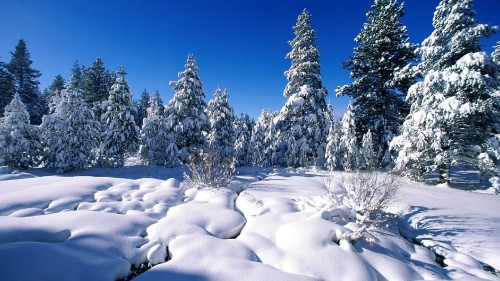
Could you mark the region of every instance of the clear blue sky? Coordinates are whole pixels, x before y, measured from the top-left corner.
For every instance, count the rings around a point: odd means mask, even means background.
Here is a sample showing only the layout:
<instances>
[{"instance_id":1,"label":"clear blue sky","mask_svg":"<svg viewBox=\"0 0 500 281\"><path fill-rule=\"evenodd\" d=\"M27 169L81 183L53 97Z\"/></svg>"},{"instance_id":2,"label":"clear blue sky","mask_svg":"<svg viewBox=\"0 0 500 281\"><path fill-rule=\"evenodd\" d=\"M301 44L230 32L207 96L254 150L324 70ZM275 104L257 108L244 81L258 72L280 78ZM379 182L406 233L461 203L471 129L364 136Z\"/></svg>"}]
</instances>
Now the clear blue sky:
<instances>
[{"instance_id":1,"label":"clear blue sky","mask_svg":"<svg viewBox=\"0 0 500 281\"><path fill-rule=\"evenodd\" d=\"M50 85L55 75L61 74L67 79L73 64L76 60L87 66L98 57L102 58L107 69L118 70L122 64L128 73L127 77L134 97L138 98L145 87L151 92L157 89L166 102L172 97L173 91L168 85L169 81L177 79L177 73L182 70L188 53L192 53L196 56L207 99L211 98L218 85L228 88L230 101L238 114L244 112L256 118L263 108L279 110L285 102L282 93L287 81L282 73L290 67L290 61L284 58L290 48L286 41L293 39L292 27L303 8L307 8L312 15L312 24L318 35L318 47L321 54L322 76L329 93L328 99L332 104L337 117L341 117L349 101L348 97L336 98L334 91L336 87L350 82L349 72L342 68L342 62L350 56L355 45L353 40L366 20L365 14L370 8L371 0L344 1L340 0L296 0L282 1L260 0L219 0L215 1L201 0L105 1L89 0L83 1L61 0L0 0L0 61L10 61L10 54L21 37L25 40L34 62L33 66L42 72L41 90ZM401 20L407 25L412 43L419 43L432 32L432 15L439 0L406 0L406 16ZM475 7L478 21L500 26L500 0L476 0ZM482 41L483 49L489 53L500 35Z\"/></svg>"}]
</instances>

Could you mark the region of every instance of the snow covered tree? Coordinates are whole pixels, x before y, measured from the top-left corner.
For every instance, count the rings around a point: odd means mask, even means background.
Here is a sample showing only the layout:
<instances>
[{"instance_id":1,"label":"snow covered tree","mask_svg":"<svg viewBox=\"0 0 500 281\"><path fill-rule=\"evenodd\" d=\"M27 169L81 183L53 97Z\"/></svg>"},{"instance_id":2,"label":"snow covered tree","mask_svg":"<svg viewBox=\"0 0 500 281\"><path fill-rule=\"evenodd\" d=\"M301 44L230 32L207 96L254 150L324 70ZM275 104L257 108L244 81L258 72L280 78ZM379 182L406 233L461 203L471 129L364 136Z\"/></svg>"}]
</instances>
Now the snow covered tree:
<instances>
[{"instance_id":1,"label":"snow covered tree","mask_svg":"<svg viewBox=\"0 0 500 281\"><path fill-rule=\"evenodd\" d=\"M102 114L101 107L102 102L107 101L109 92L111 86L115 80L113 76L104 66L103 61L98 57L88 68L84 69L83 74L82 88L85 95L85 99L87 103L93 107L94 112L96 116L100 116Z\"/></svg>"},{"instance_id":2,"label":"snow covered tree","mask_svg":"<svg viewBox=\"0 0 500 281\"><path fill-rule=\"evenodd\" d=\"M83 90L84 89L84 85L83 84L84 78L83 74L85 70L84 66L80 65L77 60L72 67L72 72L70 82L73 83L69 85L70 87L82 89Z\"/></svg>"},{"instance_id":3,"label":"snow covered tree","mask_svg":"<svg viewBox=\"0 0 500 281\"><path fill-rule=\"evenodd\" d=\"M161 108L163 108L159 94L155 93L151 98L147 110L147 115L142 126L140 142L139 154L144 164L151 165L173 167L178 166L178 151L173 132L168 127L165 116L163 114Z\"/></svg>"},{"instance_id":4,"label":"snow covered tree","mask_svg":"<svg viewBox=\"0 0 500 281\"><path fill-rule=\"evenodd\" d=\"M0 61L0 117L3 116L5 106L8 105L11 101L13 97L15 92L15 88L13 82L13 77L8 71L7 67L5 63Z\"/></svg>"},{"instance_id":5,"label":"snow covered tree","mask_svg":"<svg viewBox=\"0 0 500 281\"><path fill-rule=\"evenodd\" d=\"M255 124L254 120L249 117L248 114L241 114L240 118L236 118L234 122L235 131L236 137L235 135L234 151L236 166L246 166L251 165L252 160L252 150L251 135L253 128Z\"/></svg>"},{"instance_id":6,"label":"snow covered tree","mask_svg":"<svg viewBox=\"0 0 500 281\"><path fill-rule=\"evenodd\" d=\"M143 119L147 117L148 115L147 109L150 106L151 98L149 94L146 89L144 89L138 102L136 106L137 110L137 113L136 122L139 127L143 127L142 126Z\"/></svg>"},{"instance_id":7,"label":"snow covered tree","mask_svg":"<svg viewBox=\"0 0 500 281\"><path fill-rule=\"evenodd\" d=\"M50 109L54 107L58 104L52 104L53 98L56 95L60 95L60 91L65 88L65 84L66 84L62 75L58 74L54 79L51 85L44 92L44 96L48 109L45 113L52 113Z\"/></svg>"},{"instance_id":8,"label":"snow covered tree","mask_svg":"<svg viewBox=\"0 0 500 281\"><path fill-rule=\"evenodd\" d=\"M64 78L63 79L62 75L59 74L57 75L56 75L52 83L49 88L49 92L52 94L56 93L56 92L60 91L65 88L65 83L66 85Z\"/></svg>"},{"instance_id":9,"label":"snow covered tree","mask_svg":"<svg viewBox=\"0 0 500 281\"><path fill-rule=\"evenodd\" d=\"M104 127L104 131L101 137L100 154L99 165L107 167L124 167L125 159L128 153L136 150L139 138L139 129L136 124L133 115L136 110L133 104L128 84L124 77L126 73L122 66L118 73L120 76L116 80L109 92L109 97L107 101L103 102L103 113L101 116L101 122Z\"/></svg>"},{"instance_id":10,"label":"snow covered tree","mask_svg":"<svg viewBox=\"0 0 500 281\"><path fill-rule=\"evenodd\" d=\"M232 159L234 158L234 148L236 136L235 127L235 116L233 108L230 105L228 101L228 93L226 89L222 92L219 87L214 94L213 99L209 101L207 108L207 114L210 124L210 132L208 135L208 144L212 150L220 150L220 157Z\"/></svg>"},{"instance_id":11,"label":"snow covered tree","mask_svg":"<svg viewBox=\"0 0 500 281\"><path fill-rule=\"evenodd\" d=\"M479 42L481 38L490 36L497 32L498 28L483 24L477 22L475 18L476 13L473 9L474 0L442 0L437 7L434 13L433 22L434 30L430 36L424 40L420 49L422 60L420 67L424 75L433 70L442 70L453 65L466 54L473 53L480 51L480 46Z\"/></svg>"},{"instance_id":12,"label":"snow covered tree","mask_svg":"<svg viewBox=\"0 0 500 281\"><path fill-rule=\"evenodd\" d=\"M360 153L360 164L362 169L372 170L375 166L375 155L373 147L372 136L371 132L369 129L368 132L363 136L361 148Z\"/></svg>"},{"instance_id":13,"label":"snow covered tree","mask_svg":"<svg viewBox=\"0 0 500 281\"><path fill-rule=\"evenodd\" d=\"M494 50L491 55L492 58L495 63L500 66L500 41L498 41L494 47Z\"/></svg>"},{"instance_id":14,"label":"snow covered tree","mask_svg":"<svg viewBox=\"0 0 500 281\"><path fill-rule=\"evenodd\" d=\"M96 152L99 146L99 139L101 131L100 124L89 106L84 99L82 90L71 85L77 84L71 78L66 89L61 90L59 94L53 96L52 103L56 105L52 113L43 117L43 122L41 126L43 144L46 146L47 166L55 169L60 172L83 168L89 166L96 155Z\"/></svg>"},{"instance_id":15,"label":"snow covered tree","mask_svg":"<svg viewBox=\"0 0 500 281\"><path fill-rule=\"evenodd\" d=\"M374 159L376 165L385 166L390 164L390 157L385 157L388 152L388 143L397 132L405 117L408 113L408 107L405 102L405 97L408 89L415 81L415 76L409 71L402 71L416 59L416 45L410 44L406 26L400 22L400 18L404 16L404 5L398 5L398 0L375 0L367 14L368 21L354 40L360 45L354 48L354 55L344 63L344 68L349 69L353 80L352 84L342 86L336 89L337 96L347 95L354 99L354 107L356 111L356 135L359 141L370 129L373 139L373 144L376 155Z\"/></svg>"},{"instance_id":16,"label":"snow covered tree","mask_svg":"<svg viewBox=\"0 0 500 281\"><path fill-rule=\"evenodd\" d=\"M275 124L274 119L278 116L278 112L275 111L273 112L267 110L263 110L256 123L252 131L251 142L254 148L252 152L252 161L254 165L258 165L264 167L268 167L273 166L276 162L276 145Z\"/></svg>"},{"instance_id":17,"label":"snow covered tree","mask_svg":"<svg viewBox=\"0 0 500 281\"><path fill-rule=\"evenodd\" d=\"M343 157L341 160L343 170L348 171L355 171L359 166L359 151L357 143L356 132L356 123L355 110L353 105L349 103L347 112L344 115L341 122L342 124L342 134L340 140L341 150L343 153Z\"/></svg>"},{"instance_id":18,"label":"snow covered tree","mask_svg":"<svg viewBox=\"0 0 500 281\"><path fill-rule=\"evenodd\" d=\"M391 145L398 153L395 169L411 179L423 181L427 179L428 172L438 171L440 183L449 183L450 177L450 169L452 165L461 164L473 165L479 168L483 166L478 160L484 161L484 154L478 159L480 153L485 151L485 147L491 137L499 132L499 102L498 91L500 84L493 62L485 53L479 52L465 55L452 66L440 71L430 71L423 80L410 87L409 96L414 101L410 113L403 125L401 135L394 139Z\"/></svg>"},{"instance_id":19,"label":"snow covered tree","mask_svg":"<svg viewBox=\"0 0 500 281\"><path fill-rule=\"evenodd\" d=\"M319 55L316 45L316 33L311 27L310 14L304 9L293 28L295 36L289 43L292 49L285 57L292 60L291 68L284 73L288 81L283 94L287 101L281 110L276 125L278 156L278 164L285 165L290 162L299 163L303 166L310 165L323 166L329 123L324 114L328 110L325 98L327 91L322 82L320 70ZM295 142L299 148L298 153L292 153L292 148L287 145ZM285 159L289 157L301 157L304 159ZM290 141L293 136L294 141Z\"/></svg>"},{"instance_id":20,"label":"snow covered tree","mask_svg":"<svg viewBox=\"0 0 500 281\"><path fill-rule=\"evenodd\" d=\"M30 121L29 114L24 104L21 99L20 95L16 93L10 103L5 107L4 116L0 122L0 165L5 165L17 168L27 168L35 165L39 162L39 158L41 151L41 145L40 145L37 133L36 128L30 125Z\"/></svg>"},{"instance_id":21,"label":"snow covered tree","mask_svg":"<svg viewBox=\"0 0 500 281\"><path fill-rule=\"evenodd\" d=\"M326 162L326 169L331 170L339 169L341 166L341 161L343 157L341 141L341 136L342 128L340 122L332 122L329 130L329 134L327 139L326 156L325 154Z\"/></svg>"},{"instance_id":22,"label":"snow covered tree","mask_svg":"<svg viewBox=\"0 0 500 281\"><path fill-rule=\"evenodd\" d=\"M473 0L442 0L436 9L433 20L435 30L422 44L421 50L422 58L419 68L425 76L424 80L416 83L410 88L407 98L411 103L410 113L403 124L401 134L390 144L398 153L395 169L411 179L425 181L430 172L438 171L440 183L449 183L451 165L465 164L481 167L476 160L493 133L498 133L498 111L499 107L497 91L499 83L492 60L485 54L480 52L479 40L496 32L497 28L478 23L474 18L475 13L472 9Z\"/></svg>"},{"instance_id":23,"label":"snow covered tree","mask_svg":"<svg viewBox=\"0 0 500 281\"><path fill-rule=\"evenodd\" d=\"M272 112L267 110L263 110L260 115L252 131L251 140L252 149L251 150L251 164L263 167L268 167L274 165L275 140L274 129L273 131L274 123L274 118L279 114L276 112Z\"/></svg>"},{"instance_id":24,"label":"snow covered tree","mask_svg":"<svg viewBox=\"0 0 500 281\"><path fill-rule=\"evenodd\" d=\"M193 149L203 149L206 145L206 135L209 130L209 124L208 119L205 113L206 108L206 104L204 100L205 95L202 89L202 84L198 72L199 70L193 55L188 55L184 70L178 74L179 80L170 82L170 86L175 90L174 96L167 106L166 113L168 117L168 122L175 132L176 136L176 143L179 150L179 158L184 163Z\"/></svg>"},{"instance_id":25,"label":"snow covered tree","mask_svg":"<svg viewBox=\"0 0 500 281\"><path fill-rule=\"evenodd\" d=\"M33 62L30 58L30 54L27 48L25 41L21 39L17 45L14 52L12 52L12 58L10 62L7 66L7 68L12 76L14 84L15 90L20 96L27 109L30 116L30 120L31 124L40 124L44 105L44 101L39 89L39 83L38 79L41 75L39 71L31 67Z\"/></svg>"}]
</instances>

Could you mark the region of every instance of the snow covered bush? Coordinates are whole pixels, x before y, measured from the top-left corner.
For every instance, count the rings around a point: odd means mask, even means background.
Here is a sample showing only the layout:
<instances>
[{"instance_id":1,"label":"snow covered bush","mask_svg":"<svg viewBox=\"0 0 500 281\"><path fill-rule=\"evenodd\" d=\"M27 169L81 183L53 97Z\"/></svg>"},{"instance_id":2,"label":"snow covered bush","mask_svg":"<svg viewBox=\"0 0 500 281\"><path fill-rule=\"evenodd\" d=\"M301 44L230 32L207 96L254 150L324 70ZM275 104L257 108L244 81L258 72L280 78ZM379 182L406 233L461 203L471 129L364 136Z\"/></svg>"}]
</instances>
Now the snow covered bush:
<instances>
[{"instance_id":1,"label":"snow covered bush","mask_svg":"<svg viewBox=\"0 0 500 281\"><path fill-rule=\"evenodd\" d=\"M234 157L223 157L220 151L209 148L206 150L193 150L188 158L187 165L189 169L189 173L184 173L185 180L190 183L192 187L220 188L221 187L228 184L232 179L235 170L234 161Z\"/></svg>"},{"instance_id":2,"label":"snow covered bush","mask_svg":"<svg viewBox=\"0 0 500 281\"><path fill-rule=\"evenodd\" d=\"M371 240L369 234L370 230L375 230L381 228L394 218L394 215L386 212L387 208L397 201L400 187L400 183L397 177L391 174L386 173L384 174L371 171L347 175L343 180L344 184L340 186L340 190L333 191L330 186L333 180L325 176L324 180L328 193L327 195L335 209L330 212L331 215L330 220L338 220L347 222L346 227L353 231L340 238L350 241L355 241L361 239Z\"/></svg>"}]
</instances>

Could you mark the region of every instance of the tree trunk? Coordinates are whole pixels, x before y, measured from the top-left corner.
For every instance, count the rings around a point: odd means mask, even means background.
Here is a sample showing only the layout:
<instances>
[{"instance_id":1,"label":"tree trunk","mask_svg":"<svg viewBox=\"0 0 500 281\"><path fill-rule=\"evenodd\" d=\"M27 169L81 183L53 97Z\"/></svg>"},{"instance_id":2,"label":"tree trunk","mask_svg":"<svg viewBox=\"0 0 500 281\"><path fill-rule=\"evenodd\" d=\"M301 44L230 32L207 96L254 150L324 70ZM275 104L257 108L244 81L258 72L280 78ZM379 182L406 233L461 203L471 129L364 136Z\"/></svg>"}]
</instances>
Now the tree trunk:
<instances>
[{"instance_id":1,"label":"tree trunk","mask_svg":"<svg viewBox=\"0 0 500 281\"><path fill-rule=\"evenodd\" d=\"M450 172L451 167L449 165L445 164L442 164L438 166L438 170L439 176L438 183L441 184L445 184L443 183L449 184L450 182Z\"/></svg>"}]
</instances>

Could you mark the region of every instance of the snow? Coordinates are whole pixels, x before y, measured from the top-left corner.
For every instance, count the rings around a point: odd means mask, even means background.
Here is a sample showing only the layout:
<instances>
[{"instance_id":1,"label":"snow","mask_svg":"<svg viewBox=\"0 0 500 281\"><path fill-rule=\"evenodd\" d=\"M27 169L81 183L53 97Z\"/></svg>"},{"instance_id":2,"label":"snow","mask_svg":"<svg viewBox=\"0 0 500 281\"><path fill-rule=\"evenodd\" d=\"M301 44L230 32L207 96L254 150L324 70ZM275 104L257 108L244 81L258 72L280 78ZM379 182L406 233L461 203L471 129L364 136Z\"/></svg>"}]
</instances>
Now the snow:
<instances>
[{"instance_id":1,"label":"snow","mask_svg":"<svg viewBox=\"0 0 500 281\"><path fill-rule=\"evenodd\" d=\"M55 176L45 169L32 169L16 174L6 167L0 170L0 280L117 280L128 275L132 265L147 264L153 267L134 279L139 280L433 280L441 279L472 280L500 280L492 274L482 269L484 263L500 269L500 206L498 196L423 185L403 180L401 200L391 208L403 215L391 228L373 233L373 245L361 239L353 244L341 238L357 226L351 222L328 219L335 215L350 210L333 208L325 184L335 193L341 189L343 177L349 174L301 169L294 170L284 169L241 168L229 186L217 189L195 189L183 182L181 168L141 167L135 159L126 162L137 165L114 169L88 169ZM435 262L435 253L444 256L444 269ZM417 245L400 236L400 232L407 238L414 238L424 246Z\"/></svg>"}]
</instances>

